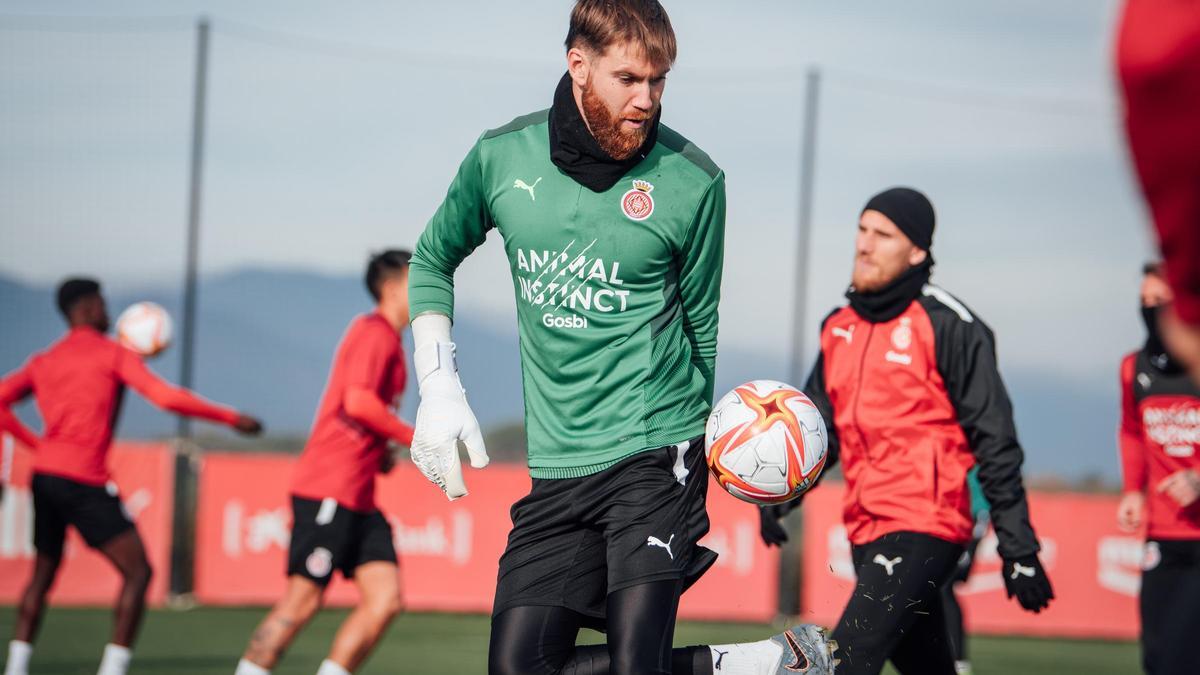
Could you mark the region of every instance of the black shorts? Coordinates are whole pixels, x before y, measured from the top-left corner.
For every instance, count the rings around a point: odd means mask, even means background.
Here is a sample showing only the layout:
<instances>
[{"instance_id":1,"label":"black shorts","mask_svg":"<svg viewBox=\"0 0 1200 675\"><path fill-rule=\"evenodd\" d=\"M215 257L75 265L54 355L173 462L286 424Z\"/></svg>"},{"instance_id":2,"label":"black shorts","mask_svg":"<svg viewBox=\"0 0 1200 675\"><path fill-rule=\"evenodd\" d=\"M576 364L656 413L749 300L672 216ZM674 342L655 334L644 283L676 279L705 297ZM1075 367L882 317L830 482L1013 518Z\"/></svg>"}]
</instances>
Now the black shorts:
<instances>
[{"instance_id":1,"label":"black shorts","mask_svg":"<svg viewBox=\"0 0 1200 675\"><path fill-rule=\"evenodd\" d=\"M103 487L84 484L62 477L38 473L32 476L31 488L34 507L34 545L39 554L55 558L61 558L67 525L75 527L90 547L98 548L120 534L134 528L134 524L118 498L115 484Z\"/></svg>"},{"instance_id":2,"label":"black shorts","mask_svg":"<svg viewBox=\"0 0 1200 675\"><path fill-rule=\"evenodd\" d=\"M333 570L340 570L346 579L353 578L355 569L365 563L379 561L397 563L390 525L380 511L363 513L347 509L332 499L315 500L292 496L293 524L289 549L287 574L303 576L324 587L331 581Z\"/></svg>"},{"instance_id":3,"label":"black shorts","mask_svg":"<svg viewBox=\"0 0 1200 675\"><path fill-rule=\"evenodd\" d=\"M708 481L702 437L683 443L638 453L605 470L587 477L564 479L533 479L531 492L515 504L511 511L513 526L500 562L493 616L516 606L561 606L582 614L588 627L603 628L607 594L621 589L660 580L680 579L685 590L716 561L716 553L696 543L710 530L705 504Z\"/></svg>"}]
</instances>

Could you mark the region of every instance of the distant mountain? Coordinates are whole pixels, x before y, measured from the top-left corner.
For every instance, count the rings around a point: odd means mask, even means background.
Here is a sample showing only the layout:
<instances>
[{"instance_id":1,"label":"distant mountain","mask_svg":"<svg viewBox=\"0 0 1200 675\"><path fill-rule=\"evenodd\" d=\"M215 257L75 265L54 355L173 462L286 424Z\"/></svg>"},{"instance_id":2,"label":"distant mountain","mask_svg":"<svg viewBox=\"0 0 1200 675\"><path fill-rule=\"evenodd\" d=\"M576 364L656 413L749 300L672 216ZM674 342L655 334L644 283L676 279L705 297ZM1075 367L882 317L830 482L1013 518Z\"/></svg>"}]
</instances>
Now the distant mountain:
<instances>
[{"instance_id":1,"label":"distant mountain","mask_svg":"<svg viewBox=\"0 0 1200 675\"><path fill-rule=\"evenodd\" d=\"M263 416L270 436L305 436L325 381L335 346L351 318L370 309L370 302L357 277L323 275L307 271L253 269L210 277L200 282L195 389L205 396ZM1098 476L1113 481L1117 474L1114 432L1117 421L1117 391L1102 372L1096 381L1070 381L1037 372L1011 371L1005 373L1014 403L1028 471L1076 480ZM505 325L482 322L468 310L458 312L454 329L463 377L473 408L485 429L500 430L511 443L512 433L501 429L520 423L523 412L515 319ZM53 290L0 276L0 371L7 372L61 335L64 326L52 302ZM721 346L718 368L717 395L748 379L786 376L786 357ZM165 437L174 433L175 420L132 395L127 400L119 432L126 437ZM179 292L176 288L151 287L108 296L113 317L134 301L149 300L160 303L178 320L181 313ZM177 347L151 362L152 368L174 382L179 378L179 351ZM415 413L416 395L410 379L402 414L411 420ZM199 422L197 432L233 440L229 433ZM23 418L38 427L31 403L18 408Z\"/></svg>"}]
</instances>

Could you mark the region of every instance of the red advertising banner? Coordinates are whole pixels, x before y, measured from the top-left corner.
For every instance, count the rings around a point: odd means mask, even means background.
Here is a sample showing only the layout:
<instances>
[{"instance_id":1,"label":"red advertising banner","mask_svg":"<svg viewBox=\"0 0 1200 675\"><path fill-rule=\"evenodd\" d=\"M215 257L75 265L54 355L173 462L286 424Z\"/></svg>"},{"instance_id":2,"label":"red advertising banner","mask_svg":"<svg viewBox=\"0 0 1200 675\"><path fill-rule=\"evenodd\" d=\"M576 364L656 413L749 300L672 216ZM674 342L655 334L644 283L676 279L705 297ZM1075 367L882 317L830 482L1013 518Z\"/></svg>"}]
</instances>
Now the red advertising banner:
<instances>
[{"instance_id":1,"label":"red advertising banner","mask_svg":"<svg viewBox=\"0 0 1200 675\"><path fill-rule=\"evenodd\" d=\"M114 483L126 509L135 521L154 572L147 599L153 605L163 605L168 592L174 485L174 453L165 445L116 443L110 452L109 463ZM0 508L0 603L9 604L17 602L29 578L35 553L33 546L33 509L30 489L32 456L28 449L18 445L6 434L0 441L0 474L7 483ZM120 588L120 576L102 555L89 548L73 528L68 528L63 563L49 601L57 605L107 605L113 602Z\"/></svg>"},{"instance_id":2,"label":"red advertising banner","mask_svg":"<svg viewBox=\"0 0 1200 675\"><path fill-rule=\"evenodd\" d=\"M957 588L968 630L981 633L1136 639L1140 630L1137 607L1143 545L1140 537L1119 532L1115 524L1117 497L1033 492L1029 497L1032 520L1042 546L1041 559L1054 586L1056 597L1048 609L1036 615L1024 611L1005 594L995 534L991 530L981 543L970 579ZM805 498L802 603L804 620L832 626L838 619L856 581L841 515L842 483L827 483Z\"/></svg>"},{"instance_id":3,"label":"red advertising banner","mask_svg":"<svg viewBox=\"0 0 1200 675\"><path fill-rule=\"evenodd\" d=\"M414 610L490 612L498 564L511 524L508 511L513 503L527 493L531 482L524 467L493 465L482 471L468 470L469 497L450 503L410 465L403 464L379 482L379 505L393 527L406 606ZM286 554L290 531L290 509L287 491L294 458L289 456L210 453L204 457L200 477L197 531L195 590L198 601L211 604L271 604L280 597L285 585ZM703 543L722 554L714 568L683 598L682 617L764 621L774 615L779 555L759 543L756 510L716 490L709 500L713 529ZM326 595L328 604L343 605L357 601L357 590L337 576Z\"/></svg>"}]
</instances>

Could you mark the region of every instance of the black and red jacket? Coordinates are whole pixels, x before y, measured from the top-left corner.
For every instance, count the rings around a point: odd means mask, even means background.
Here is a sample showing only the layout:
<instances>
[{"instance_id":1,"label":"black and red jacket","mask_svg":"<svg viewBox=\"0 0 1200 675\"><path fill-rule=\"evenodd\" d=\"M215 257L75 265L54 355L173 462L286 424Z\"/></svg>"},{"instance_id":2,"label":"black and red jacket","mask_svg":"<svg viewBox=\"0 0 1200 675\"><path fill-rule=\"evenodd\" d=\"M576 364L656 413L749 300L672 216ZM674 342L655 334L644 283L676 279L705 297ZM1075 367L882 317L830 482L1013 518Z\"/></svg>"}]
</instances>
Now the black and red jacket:
<instances>
[{"instance_id":1,"label":"black and red jacket","mask_svg":"<svg viewBox=\"0 0 1200 675\"><path fill-rule=\"evenodd\" d=\"M1122 361L1120 375L1122 398L1122 411L1119 435L1124 490L1147 493L1147 537L1151 539L1200 539L1200 502L1184 508L1155 488L1163 479L1182 469L1200 469L1200 390L1183 369L1157 366L1156 361L1166 364L1167 359L1143 349L1126 356Z\"/></svg>"},{"instance_id":2,"label":"black and red jacket","mask_svg":"<svg viewBox=\"0 0 1200 675\"><path fill-rule=\"evenodd\" d=\"M938 286L927 284L896 318L873 324L847 305L836 310L823 321L820 354L804 390L820 409L829 426L830 448L827 468L841 459L846 485L842 514L851 543L864 544L895 531L914 531L957 543L969 542L972 528L967 472L978 463L979 477L999 540L999 552L1005 559L1034 554L1040 549L1030 522L1021 472L1023 453L1016 436L1011 404L997 368L993 332L963 304Z\"/></svg>"}]
</instances>

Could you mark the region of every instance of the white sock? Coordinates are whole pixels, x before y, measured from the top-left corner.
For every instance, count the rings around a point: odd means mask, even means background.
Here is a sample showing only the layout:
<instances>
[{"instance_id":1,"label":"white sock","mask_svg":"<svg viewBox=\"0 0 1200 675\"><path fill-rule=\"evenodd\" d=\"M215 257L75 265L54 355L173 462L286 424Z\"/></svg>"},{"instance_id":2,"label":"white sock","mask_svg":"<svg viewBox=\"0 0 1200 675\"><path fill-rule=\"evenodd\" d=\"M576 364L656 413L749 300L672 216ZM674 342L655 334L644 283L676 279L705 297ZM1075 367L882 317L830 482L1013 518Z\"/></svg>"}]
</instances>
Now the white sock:
<instances>
[{"instance_id":1,"label":"white sock","mask_svg":"<svg viewBox=\"0 0 1200 675\"><path fill-rule=\"evenodd\" d=\"M243 658L238 663L235 675L270 675L271 671L248 660Z\"/></svg>"},{"instance_id":2,"label":"white sock","mask_svg":"<svg viewBox=\"0 0 1200 675\"><path fill-rule=\"evenodd\" d=\"M23 641L11 640L9 646L8 657L4 675L28 675L28 666L32 653L32 644Z\"/></svg>"},{"instance_id":3,"label":"white sock","mask_svg":"<svg viewBox=\"0 0 1200 675\"><path fill-rule=\"evenodd\" d=\"M762 673L776 673L784 650L781 645L769 639L764 641L709 646L710 654L713 660L714 675L758 675Z\"/></svg>"},{"instance_id":4,"label":"white sock","mask_svg":"<svg viewBox=\"0 0 1200 675\"><path fill-rule=\"evenodd\" d=\"M317 672L317 675L352 675L351 673L340 665L326 658L321 664Z\"/></svg>"},{"instance_id":5,"label":"white sock","mask_svg":"<svg viewBox=\"0 0 1200 675\"><path fill-rule=\"evenodd\" d=\"M957 675L971 675L972 671L969 660L955 660L955 671Z\"/></svg>"},{"instance_id":6,"label":"white sock","mask_svg":"<svg viewBox=\"0 0 1200 675\"><path fill-rule=\"evenodd\" d=\"M131 657L131 651L129 648L120 646L113 644L106 644L101 663L98 671L98 675L126 675Z\"/></svg>"}]
</instances>

